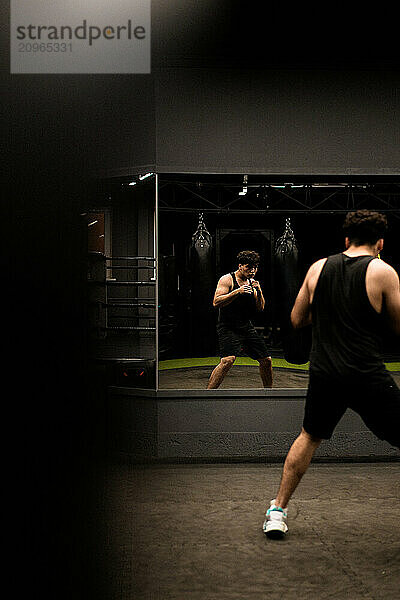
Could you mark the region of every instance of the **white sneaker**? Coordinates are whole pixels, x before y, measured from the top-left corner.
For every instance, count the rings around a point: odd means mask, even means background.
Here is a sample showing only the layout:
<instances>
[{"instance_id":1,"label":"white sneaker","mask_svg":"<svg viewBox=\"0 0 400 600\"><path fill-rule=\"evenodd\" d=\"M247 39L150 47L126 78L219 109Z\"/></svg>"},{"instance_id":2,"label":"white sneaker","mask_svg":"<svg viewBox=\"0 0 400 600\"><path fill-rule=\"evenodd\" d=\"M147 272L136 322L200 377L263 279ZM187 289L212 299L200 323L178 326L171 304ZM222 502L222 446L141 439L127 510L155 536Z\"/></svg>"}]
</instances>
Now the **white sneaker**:
<instances>
[{"instance_id":1,"label":"white sneaker","mask_svg":"<svg viewBox=\"0 0 400 600\"><path fill-rule=\"evenodd\" d=\"M283 509L275 505L275 500L272 500L269 508L266 514L266 518L263 524L263 530L267 537L271 539L282 539L286 534L288 530L288 527L286 523L287 517L287 512Z\"/></svg>"}]
</instances>

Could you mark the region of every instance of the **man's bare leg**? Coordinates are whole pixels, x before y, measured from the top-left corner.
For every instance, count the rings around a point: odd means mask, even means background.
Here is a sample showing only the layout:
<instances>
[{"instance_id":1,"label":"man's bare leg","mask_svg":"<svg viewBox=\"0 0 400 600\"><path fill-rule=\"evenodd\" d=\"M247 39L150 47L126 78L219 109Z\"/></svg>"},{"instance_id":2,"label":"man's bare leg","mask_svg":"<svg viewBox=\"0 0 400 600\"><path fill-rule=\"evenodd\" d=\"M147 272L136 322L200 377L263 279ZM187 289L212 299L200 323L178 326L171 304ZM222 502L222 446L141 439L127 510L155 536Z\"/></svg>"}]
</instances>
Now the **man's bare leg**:
<instances>
[{"instance_id":1,"label":"man's bare leg","mask_svg":"<svg viewBox=\"0 0 400 600\"><path fill-rule=\"evenodd\" d=\"M219 387L223 380L226 375L234 363L236 358L235 356L230 356L226 357L222 357L220 362L215 368L212 372L206 389L214 389Z\"/></svg>"},{"instance_id":2,"label":"man's bare leg","mask_svg":"<svg viewBox=\"0 0 400 600\"><path fill-rule=\"evenodd\" d=\"M260 374L264 388L272 388L273 383L272 362L271 357L267 357L259 360L259 368Z\"/></svg>"},{"instance_id":3,"label":"man's bare leg","mask_svg":"<svg viewBox=\"0 0 400 600\"><path fill-rule=\"evenodd\" d=\"M291 497L308 467L313 455L322 440L309 435L303 428L300 434L292 445L285 460L281 481L278 493L276 497L267 511L265 520L263 524L263 530L269 539L281 539L286 535L288 528L286 523L287 515L287 505Z\"/></svg>"},{"instance_id":4,"label":"man's bare leg","mask_svg":"<svg viewBox=\"0 0 400 600\"><path fill-rule=\"evenodd\" d=\"M285 461L280 486L275 501L276 506L285 509L291 497L308 467L315 452L322 440L312 436L303 429L300 434L291 446Z\"/></svg>"}]
</instances>

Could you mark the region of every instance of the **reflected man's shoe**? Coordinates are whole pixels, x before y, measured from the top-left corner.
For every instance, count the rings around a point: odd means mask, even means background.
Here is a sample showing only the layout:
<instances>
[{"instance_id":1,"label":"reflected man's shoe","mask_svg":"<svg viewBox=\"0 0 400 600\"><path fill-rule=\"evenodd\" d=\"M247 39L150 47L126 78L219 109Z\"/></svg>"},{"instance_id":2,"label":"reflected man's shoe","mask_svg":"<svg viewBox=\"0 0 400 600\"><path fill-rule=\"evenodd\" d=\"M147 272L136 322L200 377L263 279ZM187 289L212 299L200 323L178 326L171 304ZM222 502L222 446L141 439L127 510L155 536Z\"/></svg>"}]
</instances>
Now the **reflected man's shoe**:
<instances>
[{"instance_id":1,"label":"reflected man's shoe","mask_svg":"<svg viewBox=\"0 0 400 600\"><path fill-rule=\"evenodd\" d=\"M275 506L275 500L272 500L269 508L266 514L266 518L263 524L263 530L267 537L271 539L280 539L284 538L288 530L288 527L286 523L287 517L287 513L283 508Z\"/></svg>"}]
</instances>

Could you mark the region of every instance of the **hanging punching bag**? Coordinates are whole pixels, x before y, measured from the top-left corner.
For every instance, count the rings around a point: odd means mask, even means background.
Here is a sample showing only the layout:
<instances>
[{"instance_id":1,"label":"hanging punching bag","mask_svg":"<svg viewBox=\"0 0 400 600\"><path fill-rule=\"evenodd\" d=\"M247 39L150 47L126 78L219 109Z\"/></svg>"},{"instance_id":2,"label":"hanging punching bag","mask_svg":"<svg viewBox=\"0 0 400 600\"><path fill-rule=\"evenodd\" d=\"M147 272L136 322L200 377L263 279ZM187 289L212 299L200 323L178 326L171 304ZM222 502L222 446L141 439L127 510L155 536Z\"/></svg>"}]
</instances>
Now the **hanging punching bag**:
<instances>
[{"instance_id":1,"label":"hanging punching bag","mask_svg":"<svg viewBox=\"0 0 400 600\"><path fill-rule=\"evenodd\" d=\"M284 357L287 362L295 364L303 364L308 362L311 348L311 325L298 329L294 329L291 323L290 316L293 306L302 283L299 272L298 250L295 238L290 223L290 218L287 218L285 230L282 236L277 239L274 250L275 268L275 276L278 316L280 326Z\"/></svg>"},{"instance_id":2,"label":"hanging punching bag","mask_svg":"<svg viewBox=\"0 0 400 600\"><path fill-rule=\"evenodd\" d=\"M192 237L190 252L191 290L192 323L194 336L195 352L198 355L208 355L213 348L213 340L215 333L214 312L212 304L215 285L215 281L212 237L205 226L202 213L200 213L198 226Z\"/></svg>"}]
</instances>

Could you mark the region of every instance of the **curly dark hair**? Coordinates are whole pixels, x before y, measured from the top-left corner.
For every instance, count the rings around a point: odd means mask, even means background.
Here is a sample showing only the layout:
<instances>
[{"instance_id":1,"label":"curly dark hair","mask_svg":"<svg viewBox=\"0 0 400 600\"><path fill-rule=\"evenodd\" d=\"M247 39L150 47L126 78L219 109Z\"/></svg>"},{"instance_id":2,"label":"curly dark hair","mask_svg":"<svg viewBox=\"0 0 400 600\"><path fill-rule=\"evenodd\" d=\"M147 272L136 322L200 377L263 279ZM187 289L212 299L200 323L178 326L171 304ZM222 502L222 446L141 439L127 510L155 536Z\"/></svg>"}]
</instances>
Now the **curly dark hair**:
<instances>
[{"instance_id":1,"label":"curly dark hair","mask_svg":"<svg viewBox=\"0 0 400 600\"><path fill-rule=\"evenodd\" d=\"M260 256L257 252L249 250L245 250L240 252L237 256L238 264L253 266L258 266L260 262Z\"/></svg>"},{"instance_id":2,"label":"curly dark hair","mask_svg":"<svg viewBox=\"0 0 400 600\"><path fill-rule=\"evenodd\" d=\"M384 238L387 227L387 219L385 215L377 212L363 209L347 213L343 226L344 235L349 238L350 242L357 246L365 244L372 245L376 243L379 239Z\"/></svg>"}]
</instances>

